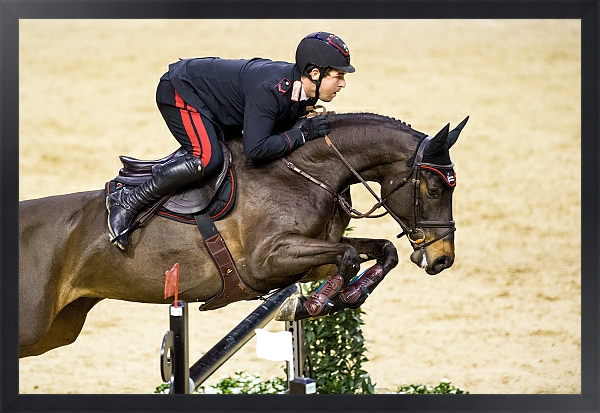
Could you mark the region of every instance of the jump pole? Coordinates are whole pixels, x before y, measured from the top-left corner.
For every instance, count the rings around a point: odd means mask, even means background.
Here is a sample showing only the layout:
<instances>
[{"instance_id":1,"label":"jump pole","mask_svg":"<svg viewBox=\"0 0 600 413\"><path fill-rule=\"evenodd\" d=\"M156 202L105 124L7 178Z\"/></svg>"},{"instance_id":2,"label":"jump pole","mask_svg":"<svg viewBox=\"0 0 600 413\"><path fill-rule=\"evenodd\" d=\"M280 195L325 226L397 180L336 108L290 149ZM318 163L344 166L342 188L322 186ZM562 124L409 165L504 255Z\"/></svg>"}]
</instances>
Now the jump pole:
<instances>
[{"instance_id":1,"label":"jump pole","mask_svg":"<svg viewBox=\"0 0 600 413\"><path fill-rule=\"evenodd\" d=\"M195 363L189 369L188 328L187 305L184 301L176 301L170 305L170 329L164 336L160 355L161 374L164 382L171 382L170 394L190 394L206 380L254 336L256 328L262 328L273 319L281 305L292 295L301 291L297 283L275 293L263 302L242 321L209 350ZM290 373L289 385L291 393L314 393L314 381L300 377L292 378L293 370L302 373L293 363L288 363L288 369ZM294 361L298 361L303 357L297 357L296 346L304 341L298 335L301 330L298 324L285 325L293 333L294 353Z\"/></svg>"},{"instance_id":2,"label":"jump pole","mask_svg":"<svg viewBox=\"0 0 600 413\"><path fill-rule=\"evenodd\" d=\"M255 329L264 327L267 324L274 318L280 306L292 295L300 291L299 286L295 284L276 293L270 297L261 304L240 323L226 335L208 351L195 363L190 368L189 378L194 381L194 388L198 387L206 380L222 365L252 338L255 334Z\"/></svg>"}]
</instances>

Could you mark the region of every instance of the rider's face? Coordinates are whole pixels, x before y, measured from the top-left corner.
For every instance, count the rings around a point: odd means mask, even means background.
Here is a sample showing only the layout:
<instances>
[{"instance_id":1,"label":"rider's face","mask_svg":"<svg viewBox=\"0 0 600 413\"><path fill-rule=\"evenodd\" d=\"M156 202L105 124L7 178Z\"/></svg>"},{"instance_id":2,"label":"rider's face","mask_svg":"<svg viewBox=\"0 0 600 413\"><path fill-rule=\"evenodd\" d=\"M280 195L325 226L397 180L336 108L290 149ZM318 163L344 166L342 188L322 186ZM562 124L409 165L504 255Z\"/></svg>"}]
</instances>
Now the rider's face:
<instances>
[{"instance_id":1,"label":"rider's face","mask_svg":"<svg viewBox=\"0 0 600 413\"><path fill-rule=\"evenodd\" d=\"M329 74L322 79L319 91L319 100L326 102L330 102L337 94L340 90L346 86L345 76L345 72L339 71L335 69L332 69Z\"/></svg>"}]
</instances>

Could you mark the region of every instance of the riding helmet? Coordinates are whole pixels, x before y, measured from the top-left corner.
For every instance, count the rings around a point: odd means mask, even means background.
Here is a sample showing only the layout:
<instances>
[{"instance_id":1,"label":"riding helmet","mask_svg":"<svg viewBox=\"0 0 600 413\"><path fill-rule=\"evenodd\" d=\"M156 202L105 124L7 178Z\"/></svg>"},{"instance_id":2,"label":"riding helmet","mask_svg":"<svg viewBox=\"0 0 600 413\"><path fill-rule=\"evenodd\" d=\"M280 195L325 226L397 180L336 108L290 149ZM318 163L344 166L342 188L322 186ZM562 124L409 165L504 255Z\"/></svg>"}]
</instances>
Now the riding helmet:
<instances>
[{"instance_id":1,"label":"riding helmet","mask_svg":"<svg viewBox=\"0 0 600 413\"><path fill-rule=\"evenodd\" d=\"M325 32L316 32L308 35L302 39L297 48L296 53L296 65L301 72L305 70L307 65L312 64L322 68L331 67L338 70L349 73L353 73L355 69L350 63L350 53L348 48L341 38L331 33Z\"/></svg>"}]
</instances>

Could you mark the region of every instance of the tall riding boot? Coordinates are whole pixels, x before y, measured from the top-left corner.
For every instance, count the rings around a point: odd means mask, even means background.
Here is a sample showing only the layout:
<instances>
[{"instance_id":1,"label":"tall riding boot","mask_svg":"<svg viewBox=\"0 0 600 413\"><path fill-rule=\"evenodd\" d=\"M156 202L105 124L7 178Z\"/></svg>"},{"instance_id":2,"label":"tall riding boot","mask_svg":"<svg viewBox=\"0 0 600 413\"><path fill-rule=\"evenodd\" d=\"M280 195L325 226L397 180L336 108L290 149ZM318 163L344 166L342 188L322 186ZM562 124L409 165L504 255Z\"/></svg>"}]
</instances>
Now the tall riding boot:
<instances>
[{"instance_id":1,"label":"tall riding boot","mask_svg":"<svg viewBox=\"0 0 600 413\"><path fill-rule=\"evenodd\" d=\"M115 243L120 249L125 250L127 243L128 229L140 209L149 203L160 198L189 183L202 178L204 174L204 168L200 159L190 154L185 155L171 160L160 166L155 167L152 172L152 176L145 182L132 190L123 189L108 195L106 199L106 205L108 212L108 225L111 236L111 242Z\"/></svg>"}]
</instances>

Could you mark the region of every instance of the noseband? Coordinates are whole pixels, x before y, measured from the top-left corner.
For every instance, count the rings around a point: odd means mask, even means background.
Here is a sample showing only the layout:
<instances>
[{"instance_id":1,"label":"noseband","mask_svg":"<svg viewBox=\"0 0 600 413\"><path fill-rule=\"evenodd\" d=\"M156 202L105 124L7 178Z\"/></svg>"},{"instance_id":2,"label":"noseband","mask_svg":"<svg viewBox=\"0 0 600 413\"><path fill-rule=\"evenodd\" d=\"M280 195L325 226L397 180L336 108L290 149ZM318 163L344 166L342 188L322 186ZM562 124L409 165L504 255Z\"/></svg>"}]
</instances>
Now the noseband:
<instances>
[{"instance_id":1,"label":"noseband","mask_svg":"<svg viewBox=\"0 0 600 413\"><path fill-rule=\"evenodd\" d=\"M424 150L433 138L428 136L424 139L417 150L412 167L408 175L404 178L384 197L380 198L360 175L348 162L326 135L325 140L329 147L378 202L366 213L361 213L357 211L338 193L328 185L316 179L300 169L286 159L282 158L287 167L300 174L331 193L344 211L353 218L374 218L383 216L387 213L400 225L402 231L396 238L406 235L415 250L420 250L448 236L456 230L455 221L441 221L423 220L420 204L421 169L433 170L441 174L440 170L452 170L454 164L446 165L439 165L424 163L422 161ZM386 205L386 198L409 182L413 182L413 219L407 224ZM425 234L422 228L447 228L449 229L430 241L425 242ZM387 212L378 215L371 214L382 206Z\"/></svg>"}]
</instances>

